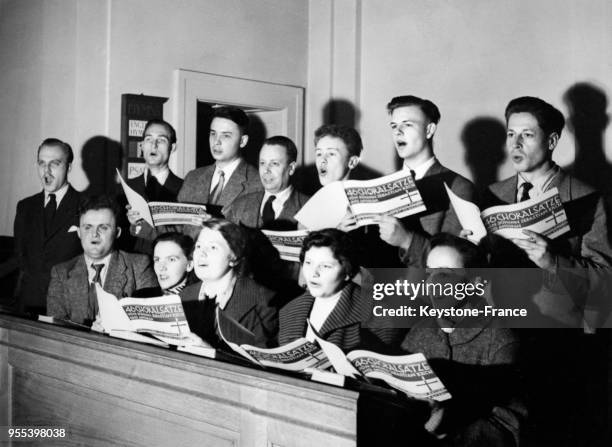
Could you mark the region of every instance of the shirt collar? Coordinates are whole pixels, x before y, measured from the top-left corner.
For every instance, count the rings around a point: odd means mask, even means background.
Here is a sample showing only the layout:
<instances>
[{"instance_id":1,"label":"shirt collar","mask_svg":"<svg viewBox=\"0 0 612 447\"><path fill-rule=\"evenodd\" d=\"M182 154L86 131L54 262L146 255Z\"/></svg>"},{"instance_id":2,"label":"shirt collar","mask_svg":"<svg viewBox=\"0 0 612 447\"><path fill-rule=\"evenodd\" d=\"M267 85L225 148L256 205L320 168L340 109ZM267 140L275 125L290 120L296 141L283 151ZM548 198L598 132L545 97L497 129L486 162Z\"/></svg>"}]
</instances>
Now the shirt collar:
<instances>
[{"instance_id":1,"label":"shirt collar","mask_svg":"<svg viewBox=\"0 0 612 447\"><path fill-rule=\"evenodd\" d=\"M169 175L170 171L168 166L165 166L167 167L163 170L154 174L147 169L145 169L144 173L144 177L145 185L147 182L149 173L155 177L160 185L164 185Z\"/></svg>"},{"instance_id":2,"label":"shirt collar","mask_svg":"<svg viewBox=\"0 0 612 447\"><path fill-rule=\"evenodd\" d=\"M404 163L403 170L410 171L410 170L414 171L415 175L415 180L419 180L423 178L428 170L433 166L436 161L435 155L418 166L411 169Z\"/></svg>"},{"instance_id":3,"label":"shirt collar","mask_svg":"<svg viewBox=\"0 0 612 447\"><path fill-rule=\"evenodd\" d=\"M525 183L530 183L534 186L530 191L530 197L533 198L538 196L542 194L549 189L554 179L560 171L559 166L555 163L553 163L552 167L544 173L537 178L529 182L522 177L521 173L518 173L517 178L518 178L517 185L517 198L522 194L522 185Z\"/></svg>"},{"instance_id":4,"label":"shirt collar","mask_svg":"<svg viewBox=\"0 0 612 447\"><path fill-rule=\"evenodd\" d=\"M218 178L220 172L222 171L224 172L225 182L226 184L229 180L229 179L238 166L242 160L240 157L233 161L228 164L223 168L222 169L217 166L215 168L214 177Z\"/></svg>"},{"instance_id":5,"label":"shirt collar","mask_svg":"<svg viewBox=\"0 0 612 447\"><path fill-rule=\"evenodd\" d=\"M104 284L106 276L110 262L113 252L108 253L103 259L99 260L94 260L84 253L84 257L89 278L89 282L92 282L95 275L95 270L90 266L93 264L103 264L104 266L101 271L101 283Z\"/></svg>"},{"instance_id":6,"label":"shirt collar","mask_svg":"<svg viewBox=\"0 0 612 447\"><path fill-rule=\"evenodd\" d=\"M275 199L272 204L273 209L277 218L280 213L285 203L288 199L293 191L293 188L290 184L288 187L278 193L274 194L267 191L264 192L264 196L260 208L260 212L262 212L266 202L270 196L274 195Z\"/></svg>"},{"instance_id":7,"label":"shirt collar","mask_svg":"<svg viewBox=\"0 0 612 447\"><path fill-rule=\"evenodd\" d=\"M61 201L66 194L68 190L69 186L69 183L66 183L66 184L56 191L52 193L49 193L46 191L44 191L45 201L45 206L48 202L50 194L54 194L55 196L57 206L58 208Z\"/></svg>"}]
</instances>

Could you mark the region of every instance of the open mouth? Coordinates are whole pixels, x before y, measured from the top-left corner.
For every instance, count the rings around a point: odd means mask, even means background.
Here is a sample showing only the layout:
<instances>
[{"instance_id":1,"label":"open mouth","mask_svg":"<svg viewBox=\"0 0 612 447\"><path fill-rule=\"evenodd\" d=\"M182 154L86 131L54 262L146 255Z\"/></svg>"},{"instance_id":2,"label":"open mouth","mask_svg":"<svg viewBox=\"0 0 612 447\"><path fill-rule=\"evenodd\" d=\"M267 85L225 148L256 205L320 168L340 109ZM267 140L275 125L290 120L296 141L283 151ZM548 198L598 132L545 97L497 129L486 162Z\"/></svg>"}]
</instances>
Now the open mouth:
<instances>
[{"instance_id":1,"label":"open mouth","mask_svg":"<svg viewBox=\"0 0 612 447\"><path fill-rule=\"evenodd\" d=\"M54 177L46 175L44 177L44 181L46 185L51 185L54 179Z\"/></svg>"},{"instance_id":2,"label":"open mouth","mask_svg":"<svg viewBox=\"0 0 612 447\"><path fill-rule=\"evenodd\" d=\"M515 163L520 163L524 158L524 156L519 154L515 154L511 156L511 160Z\"/></svg>"}]
</instances>

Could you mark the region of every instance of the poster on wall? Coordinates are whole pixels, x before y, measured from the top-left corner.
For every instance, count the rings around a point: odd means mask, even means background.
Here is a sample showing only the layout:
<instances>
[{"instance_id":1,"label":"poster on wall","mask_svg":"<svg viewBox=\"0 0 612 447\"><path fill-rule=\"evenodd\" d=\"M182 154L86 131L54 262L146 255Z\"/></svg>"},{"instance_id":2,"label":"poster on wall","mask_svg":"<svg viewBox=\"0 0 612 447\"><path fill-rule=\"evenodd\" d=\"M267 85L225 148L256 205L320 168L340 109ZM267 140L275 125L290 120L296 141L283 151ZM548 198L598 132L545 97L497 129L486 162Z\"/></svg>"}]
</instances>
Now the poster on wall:
<instances>
[{"instance_id":1,"label":"poster on wall","mask_svg":"<svg viewBox=\"0 0 612 447\"><path fill-rule=\"evenodd\" d=\"M168 99L168 98L134 94L122 94L122 101L121 124L121 141L125 156L122 170L125 178L132 178L136 177L142 173L145 167L142 149L142 141L145 124L151 119L163 119L163 105Z\"/></svg>"}]
</instances>

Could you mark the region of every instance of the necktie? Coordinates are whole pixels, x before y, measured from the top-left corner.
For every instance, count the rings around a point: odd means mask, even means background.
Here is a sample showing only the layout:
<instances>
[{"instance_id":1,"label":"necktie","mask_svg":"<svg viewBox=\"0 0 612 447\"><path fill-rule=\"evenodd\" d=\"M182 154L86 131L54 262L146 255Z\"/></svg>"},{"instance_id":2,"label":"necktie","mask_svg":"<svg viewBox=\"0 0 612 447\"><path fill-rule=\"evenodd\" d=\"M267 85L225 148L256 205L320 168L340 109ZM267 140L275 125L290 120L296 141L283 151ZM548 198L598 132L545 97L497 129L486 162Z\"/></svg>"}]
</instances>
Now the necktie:
<instances>
[{"instance_id":1,"label":"necktie","mask_svg":"<svg viewBox=\"0 0 612 447\"><path fill-rule=\"evenodd\" d=\"M415 171L411 169L410 172L411 175L414 181L416 181L416 175Z\"/></svg>"},{"instance_id":2,"label":"necktie","mask_svg":"<svg viewBox=\"0 0 612 447\"><path fill-rule=\"evenodd\" d=\"M224 175L225 175L223 171L219 171L219 179L215 187L212 192L211 197L211 204L218 204L220 196L224 187L224 180L225 182Z\"/></svg>"},{"instance_id":3,"label":"necktie","mask_svg":"<svg viewBox=\"0 0 612 447\"><path fill-rule=\"evenodd\" d=\"M147 183L145 189L145 193L147 201L152 201L157 200L158 190L160 185L157 179L149 172L147 178Z\"/></svg>"},{"instance_id":4,"label":"necktie","mask_svg":"<svg viewBox=\"0 0 612 447\"><path fill-rule=\"evenodd\" d=\"M52 193L48 195L49 199L44 209L44 221L45 229L46 233L49 233L56 211L57 206L56 199L56 195Z\"/></svg>"},{"instance_id":5,"label":"necktie","mask_svg":"<svg viewBox=\"0 0 612 447\"><path fill-rule=\"evenodd\" d=\"M532 183L526 182L522 184L522 191L521 196L518 202L522 202L530 199L531 198L529 192L533 187Z\"/></svg>"},{"instance_id":6,"label":"necktie","mask_svg":"<svg viewBox=\"0 0 612 447\"><path fill-rule=\"evenodd\" d=\"M277 196L273 195L269 196L269 197L264 205L262 214L263 228L268 228L275 219L275 214L272 205Z\"/></svg>"},{"instance_id":7,"label":"necktie","mask_svg":"<svg viewBox=\"0 0 612 447\"><path fill-rule=\"evenodd\" d=\"M92 263L90 267L94 270L95 273L92 282L90 283L88 297L88 315L92 317L92 321L96 318L99 310L98 307L97 298L95 288L96 283L102 286L101 275L102 268L104 267L104 264L96 264Z\"/></svg>"}]
</instances>

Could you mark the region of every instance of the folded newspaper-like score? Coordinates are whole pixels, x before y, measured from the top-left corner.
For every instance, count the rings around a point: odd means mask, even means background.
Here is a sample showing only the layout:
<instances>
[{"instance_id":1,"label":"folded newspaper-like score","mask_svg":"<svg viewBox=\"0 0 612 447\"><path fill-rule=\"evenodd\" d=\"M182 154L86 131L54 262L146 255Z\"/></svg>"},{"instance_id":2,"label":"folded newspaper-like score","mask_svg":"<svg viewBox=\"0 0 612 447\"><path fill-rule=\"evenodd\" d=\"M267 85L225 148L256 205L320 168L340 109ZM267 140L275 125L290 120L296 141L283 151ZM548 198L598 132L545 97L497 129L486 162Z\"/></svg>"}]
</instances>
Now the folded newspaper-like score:
<instances>
[{"instance_id":1,"label":"folded newspaper-like score","mask_svg":"<svg viewBox=\"0 0 612 447\"><path fill-rule=\"evenodd\" d=\"M120 181L125 195L132 210L138 211L140 215L150 226L175 225L200 225L203 220L207 220L212 216L208 213L205 205L181 203L169 202L148 202L125 182L118 170L116 171Z\"/></svg>"},{"instance_id":2,"label":"folded newspaper-like score","mask_svg":"<svg viewBox=\"0 0 612 447\"><path fill-rule=\"evenodd\" d=\"M392 387L405 393L411 397L419 399L430 399L441 401L450 399L451 395L431 368L423 354L419 353L400 356L388 356L365 350L353 350L345 356L342 350L337 346L319 337L314 330L316 340L333 366L337 373L354 378L361 377L366 380L370 378L382 380Z\"/></svg>"},{"instance_id":3,"label":"folded newspaper-like score","mask_svg":"<svg viewBox=\"0 0 612 447\"><path fill-rule=\"evenodd\" d=\"M467 238L477 244L487 233L493 233L508 239L514 238L521 239L529 238L521 230L530 230L552 239L570 231L568 220L562 203L557 188L553 188L538 197L514 204L495 206L488 208L481 212L475 204L459 197L445 184L450 201L461 225L465 229L471 230L473 234Z\"/></svg>"},{"instance_id":4,"label":"folded newspaper-like score","mask_svg":"<svg viewBox=\"0 0 612 447\"><path fill-rule=\"evenodd\" d=\"M294 262L299 262L299 255L305 238L308 234L308 230L284 231L279 231L261 230L271 243L279 252L281 259Z\"/></svg>"},{"instance_id":5,"label":"folded newspaper-like score","mask_svg":"<svg viewBox=\"0 0 612 447\"><path fill-rule=\"evenodd\" d=\"M113 295L104 290L96 283L96 291L102 327L110 336L152 344L166 346L170 345L183 346L199 346L200 342L191 332L186 319L179 295L168 295L150 298L123 298L119 300ZM206 356L214 358L214 349L204 346L200 346L210 350ZM141 334L151 334L155 339L149 337Z\"/></svg>"},{"instance_id":6,"label":"folded newspaper-like score","mask_svg":"<svg viewBox=\"0 0 612 447\"><path fill-rule=\"evenodd\" d=\"M356 220L359 227L372 224L379 215L388 215L399 218L425 211L426 207L413 179L409 173L402 170L398 172L372 180L348 180L330 183L319 190L300 210L295 216L296 220L310 230L317 230L325 228L336 228L349 209Z\"/></svg>"}]
</instances>

